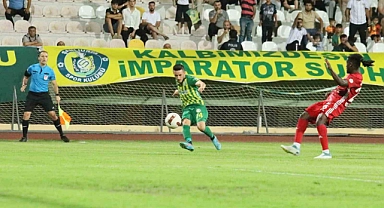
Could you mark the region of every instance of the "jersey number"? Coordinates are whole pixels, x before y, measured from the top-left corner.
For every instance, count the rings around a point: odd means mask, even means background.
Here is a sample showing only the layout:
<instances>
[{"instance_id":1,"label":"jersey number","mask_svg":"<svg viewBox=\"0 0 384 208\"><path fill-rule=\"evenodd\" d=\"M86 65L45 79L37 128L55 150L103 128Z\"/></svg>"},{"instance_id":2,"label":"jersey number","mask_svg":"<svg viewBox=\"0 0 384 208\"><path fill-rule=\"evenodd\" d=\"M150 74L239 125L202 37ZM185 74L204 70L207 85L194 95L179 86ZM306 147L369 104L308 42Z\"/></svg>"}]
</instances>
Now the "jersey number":
<instances>
[{"instance_id":1,"label":"jersey number","mask_svg":"<svg viewBox=\"0 0 384 208\"><path fill-rule=\"evenodd\" d=\"M197 114L197 118L199 119L204 117L203 116L202 112L201 112Z\"/></svg>"}]
</instances>

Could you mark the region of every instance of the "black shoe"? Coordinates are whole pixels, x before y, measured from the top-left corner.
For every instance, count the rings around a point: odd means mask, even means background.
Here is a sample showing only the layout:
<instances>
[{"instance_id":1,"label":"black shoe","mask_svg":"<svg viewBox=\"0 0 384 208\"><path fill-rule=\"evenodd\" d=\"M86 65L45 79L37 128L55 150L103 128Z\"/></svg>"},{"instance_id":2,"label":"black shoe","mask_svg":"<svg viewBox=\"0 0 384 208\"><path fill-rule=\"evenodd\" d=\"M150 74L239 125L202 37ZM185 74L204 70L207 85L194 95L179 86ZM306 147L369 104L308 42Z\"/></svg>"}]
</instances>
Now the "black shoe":
<instances>
[{"instance_id":1,"label":"black shoe","mask_svg":"<svg viewBox=\"0 0 384 208\"><path fill-rule=\"evenodd\" d=\"M28 141L27 137L23 137L18 141L21 142L27 142Z\"/></svg>"},{"instance_id":2,"label":"black shoe","mask_svg":"<svg viewBox=\"0 0 384 208\"><path fill-rule=\"evenodd\" d=\"M61 135L61 140L65 142L70 142L70 141L67 137L63 135L62 137Z\"/></svg>"}]
</instances>

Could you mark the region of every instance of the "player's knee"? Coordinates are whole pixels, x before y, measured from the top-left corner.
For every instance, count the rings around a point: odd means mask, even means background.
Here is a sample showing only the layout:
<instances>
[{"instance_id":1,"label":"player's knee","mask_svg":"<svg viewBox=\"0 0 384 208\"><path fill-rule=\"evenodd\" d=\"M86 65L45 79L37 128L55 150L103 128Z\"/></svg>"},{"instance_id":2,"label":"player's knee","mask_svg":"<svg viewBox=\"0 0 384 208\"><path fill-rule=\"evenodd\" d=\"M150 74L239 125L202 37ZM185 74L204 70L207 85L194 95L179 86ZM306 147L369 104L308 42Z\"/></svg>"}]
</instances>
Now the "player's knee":
<instances>
[{"instance_id":1,"label":"player's knee","mask_svg":"<svg viewBox=\"0 0 384 208\"><path fill-rule=\"evenodd\" d=\"M54 111L50 111L49 113L48 111L48 115L53 121L54 119L54 121L58 119L58 118L55 112Z\"/></svg>"},{"instance_id":2,"label":"player's knee","mask_svg":"<svg viewBox=\"0 0 384 208\"><path fill-rule=\"evenodd\" d=\"M190 126L191 125L191 121L188 119L184 119L182 123L184 124L182 125L186 125Z\"/></svg>"},{"instance_id":3,"label":"player's knee","mask_svg":"<svg viewBox=\"0 0 384 208\"><path fill-rule=\"evenodd\" d=\"M205 123L203 122L199 122L197 125L198 130L200 131L204 131L205 129Z\"/></svg>"},{"instance_id":4,"label":"player's knee","mask_svg":"<svg viewBox=\"0 0 384 208\"><path fill-rule=\"evenodd\" d=\"M310 114L309 116L308 112L304 111L300 116L300 119L303 119L308 120L310 118Z\"/></svg>"},{"instance_id":5,"label":"player's knee","mask_svg":"<svg viewBox=\"0 0 384 208\"><path fill-rule=\"evenodd\" d=\"M321 114L317 117L316 122L316 126L325 125L327 123L328 119L324 114Z\"/></svg>"}]
</instances>

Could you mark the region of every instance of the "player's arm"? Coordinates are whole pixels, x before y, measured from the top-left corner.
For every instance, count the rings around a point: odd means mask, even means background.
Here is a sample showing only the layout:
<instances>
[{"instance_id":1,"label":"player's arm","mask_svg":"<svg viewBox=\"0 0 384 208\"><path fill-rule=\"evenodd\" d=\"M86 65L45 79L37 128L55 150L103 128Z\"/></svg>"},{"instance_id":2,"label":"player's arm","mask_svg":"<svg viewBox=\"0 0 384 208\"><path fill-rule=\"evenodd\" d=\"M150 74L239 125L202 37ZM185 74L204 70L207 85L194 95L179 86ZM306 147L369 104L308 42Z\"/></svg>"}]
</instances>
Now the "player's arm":
<instances>
[{"instance_id":1,"label":"player's arm","mask_svg":"<svg viewBox=\"0 0 384 208\"><path fill-rule=\"evenodd\" d=\"M25 72L23 77L22 82L21 92L24 92L27 86L28 82L29 79L31 75L30 70L30 68L28 68Z\"/></svg>"},{"instance_id":2,"label":"player's arm","mask_svg":"<svg viewBox=\"0 0 384 208\"><path fill-rule=\"evenodd\" d=\"M56 80L52 80L53 89L54 91L57 103L59 104L61 99L59 95L59 90L58 85Z\"/></svg>"},{"instance_id":3,"label":"player's arm","mask_svg":"<svg viewBox=\"0 0 384 208\"><path fill-rule=\"evenodd\" d=\"M177 90L175 90L172 96L176 96L179 95L179 91Z\"/></svg>"},{"instance_id":4,"label":"player's arm","mask_svg":"<svg viewBox=\"0 0 384 208\"><path fill-rule=\"evenodd\" d=\"M341 78L334 72L328 60L326 58L325 60L327 67L327 69L330 71L331 75L334 80L339 86L346 87L348 86L348 81Z\"/></svg>"},{"instance_id":5,"label":"player's arm","mask_svg":"<svg viewBox=\"0 0 384 208\"><path fill-rule=\"evenodd\" d=\"M199 80L194 84L199 87L198 90L199 92L203 92L206 86L206 84L200 80Z\"/></svg>"}]
</instances>

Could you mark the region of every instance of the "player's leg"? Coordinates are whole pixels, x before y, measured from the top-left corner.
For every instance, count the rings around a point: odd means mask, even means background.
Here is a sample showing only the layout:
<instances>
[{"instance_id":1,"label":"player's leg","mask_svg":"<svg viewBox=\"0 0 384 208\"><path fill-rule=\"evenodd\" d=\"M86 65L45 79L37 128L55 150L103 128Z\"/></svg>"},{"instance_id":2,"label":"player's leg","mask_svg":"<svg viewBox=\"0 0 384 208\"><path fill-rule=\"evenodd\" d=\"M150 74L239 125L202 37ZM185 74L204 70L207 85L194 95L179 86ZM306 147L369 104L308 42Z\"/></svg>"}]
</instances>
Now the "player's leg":
<instances>
[{"instance_id":1,"label":"player's leg","mask_svg":"<svg viewBox=\"0 0 384 208\"><path fill-rule=\"evenodd\" d=\"M43 108L53 122L54 125L58 132L59 132L61 140L65 142L69 142L69 139L64 135L60 121L60 118L56 115L55 108L50 96L47 93L47 96L44 96L39 103Z\"/></svg>"},{"instance_id":2,"label":"player's leg","mask_svg":"<svg viewBox=\"0 0 384 208\"><path fill-rule=\"evenodd\" d=\"M29 121L30 117L32 113L32 111L28 111L30 110L26 111L25 111L23 115L22 126L23 135L22 138L18 141L22 142L26 142L28 141L28 137L27 133L28 135Z\"/></svg>"},{"instance_id":3,"label":"player's leg","mask_svg":"<svg viewBox=\"0 0 384 208\"><path fill-rule=\"evenodd\" d=\"M208 118L208 112L205 106L200 105L196 107L196 116L197 128L206 135L210 138L214 145L217 150L219 150L221 149L221 145L219 141L216 136L215 136L211 130L206 124L206 122Z\"/></svg>"},{"instance_id":4,"label":"player's leg","mask_svg":"<svg viewBox=\"0 0 384 208\"><path fill-rule=\"evenodd\" d=\"M22 122L23 137L18 141L22 142L26 142L28 141L28 137L29 121L31 115L35 107L37 106L36 97L30 93L27 94L24 111Z\"/></svg>"},{"instance_id":5,"label":"player's leg","mask_svg":"<svg viewBox=\"0 0 384 208\"><path fill-rule=\"evenodd\" d=\"M185 142L181 142L179 146L190 151L193 151L194 149L193 145L192 144L192 138L190 130L190 127L192 123L191 118L190 108L187 108L183 109L182 117L183 131L183 136L185 140Z\"/></svg>"},{"instance_id":6,"label":"player's leg","mask_svg":"<svg viewBox=\"0 0 384 208\"><path fill-rule=\"evenodd\" d=\"M313 123L313 122L319 113L323 105L323 102L319 102L312 105L305 109L305 110L300 116L297 123L295 136L293 144L289 146L281 145L281 148L286 152L295 155L299 155L300 153L301 145L303 136L307 128L310 121Z\"/></svg>"},{"instance_id":7,"label":"player's leg","mask_svg":"<svg viewBox=\"0 0 384 208\"><path fill-rule=\"evenodd\" d=\"M281 145L281 148L286 152L295 155L299 155L301 146L302 138L307 128L310 117L309 113L306 111L304 111L300 116L297 123L295 136L293 144L289 146Z\"/></svg>"},{"instance_id":8,"label":"player's leg","mask_svg":"<svg viewBox=\"0 0 384 208\"><path fill-rule=\"evenodd\" d=\"M326 124L328 124L329 120L329 119L324 113L320 113L322 114L319 114L316 121L316 125L319 136L320 141L322 146L322 154L314 158L317 159L331 159L332 157L330 153L328 145L327 130Z\"/></svg>"}]
</instances>

